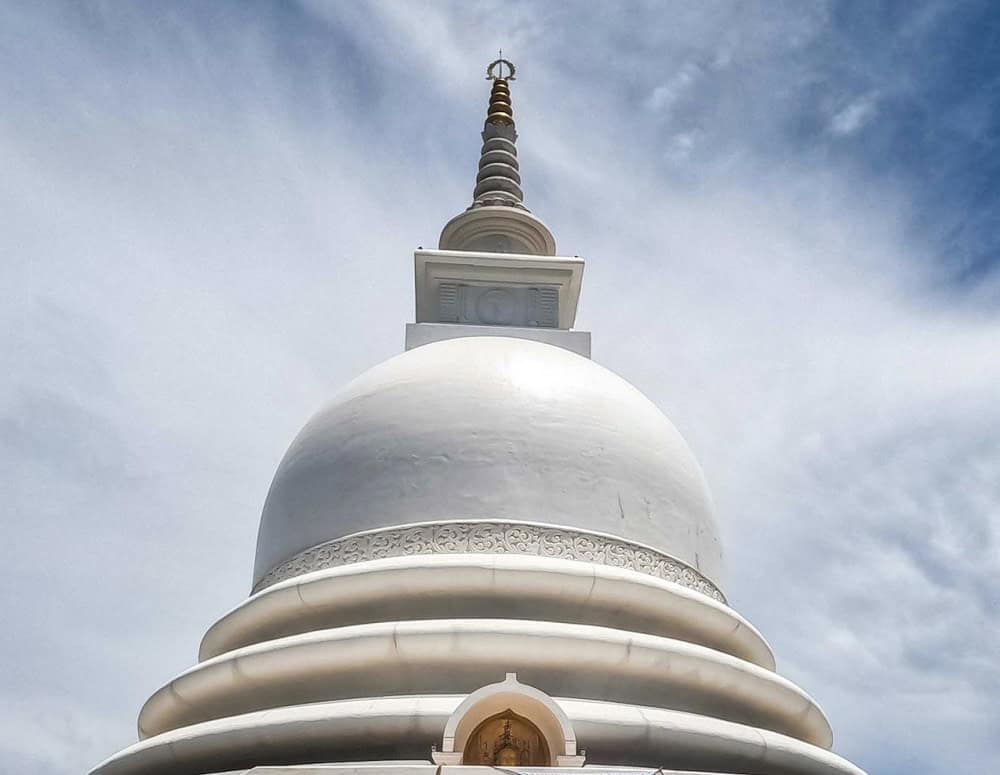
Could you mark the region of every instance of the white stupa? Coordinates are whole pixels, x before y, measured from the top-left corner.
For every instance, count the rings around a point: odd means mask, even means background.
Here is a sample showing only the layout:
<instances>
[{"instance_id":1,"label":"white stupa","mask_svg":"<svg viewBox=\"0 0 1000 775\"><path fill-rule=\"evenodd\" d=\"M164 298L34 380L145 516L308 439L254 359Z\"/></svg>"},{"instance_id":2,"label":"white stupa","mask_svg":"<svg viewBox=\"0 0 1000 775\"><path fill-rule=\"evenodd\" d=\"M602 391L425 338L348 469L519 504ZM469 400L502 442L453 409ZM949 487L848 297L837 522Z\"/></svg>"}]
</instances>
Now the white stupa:
<instances>
[{"instance_id":1,"label":"white stupa","mask_svg":"<svg viewBox=\"0 0 1000 775\"><path fill-rule=\"evenodd\" d=\"M831 751L831 726L812 697L776 673L772 651L754 627L728 606L720 585L721 553L709 495L696 459L668 419L632 385L590 360L590 334L573 330L584 261L555 255L555 241L546 226L523 206L509 89L514 67L500 59L489 68L492 90L473 204L444 227L438 249L415 252L416 322L406 328L406 351L360 375L305 425L280 464L263 509L251 596L208 628L196 665L155 692L139 713L139 742L98 765L92 775L200 775L224 772L402 775L475 775L474 768L552 768L781 775L864 775Z\"/></svg>"}]
</instances>

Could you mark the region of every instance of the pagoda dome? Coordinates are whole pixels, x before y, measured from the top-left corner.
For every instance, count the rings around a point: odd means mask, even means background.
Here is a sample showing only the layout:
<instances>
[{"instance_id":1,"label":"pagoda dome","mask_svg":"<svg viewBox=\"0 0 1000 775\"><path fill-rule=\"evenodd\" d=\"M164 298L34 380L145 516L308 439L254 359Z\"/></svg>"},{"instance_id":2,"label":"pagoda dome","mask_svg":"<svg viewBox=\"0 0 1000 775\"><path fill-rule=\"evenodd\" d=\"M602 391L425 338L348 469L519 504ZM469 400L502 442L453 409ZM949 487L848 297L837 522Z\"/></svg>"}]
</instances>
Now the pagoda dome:
<instances>
[{"instance_id":1,"label":"pagoda dome","mask_svg":"<svg viewBox=\"0 0 1000 775\"><path fill-rule=\"evenodd\" d=\"M104 761L91 775L206 775L219 772L286 773L291 764L334 775L455 775L462 772L574 772L614 775L634 766L647 772L794 775L865 775L832 752L832 728L815 700L776 671L774 655L757 629L730 607L718 585L722 561L710 497L698 462L680 434L655 405L625 380L590 360L590 332L574 329L584 267L582 257L556 255L553 234L524 207L509 86L515 66L501 57L486 68L492 86L472 204L445 226L437 249L414 251L415 321L406 325L405 351L360 375L314 416L292 442L273 479L261 516L252 594L207 629L196 664L153 692L138 715L139 742Z\"/></svg>"},{"instance_id":2,"label":"pagoda dome","mask_svg":"<svg viewBox=\"0 0 1000 775\"><path fill-rule=\"evenodd\" d=\"M611 538L631 551L648 549L651 557L672 557L710 588L719 580L721 553L710 498L700 467L684 439L659 409L630 383L589 359L550 344L502 336L477 336L438 341L412 349L377 365L354 380L312 418L294 440L279 466L262 511L253 581L256 589L318 567L301 561L306 554L325 556L322 549L352 537L404 526L468 524L525 525L526 541L539 540L537 525L595 537L603 548Z\"/></svg>"}]
</instances>

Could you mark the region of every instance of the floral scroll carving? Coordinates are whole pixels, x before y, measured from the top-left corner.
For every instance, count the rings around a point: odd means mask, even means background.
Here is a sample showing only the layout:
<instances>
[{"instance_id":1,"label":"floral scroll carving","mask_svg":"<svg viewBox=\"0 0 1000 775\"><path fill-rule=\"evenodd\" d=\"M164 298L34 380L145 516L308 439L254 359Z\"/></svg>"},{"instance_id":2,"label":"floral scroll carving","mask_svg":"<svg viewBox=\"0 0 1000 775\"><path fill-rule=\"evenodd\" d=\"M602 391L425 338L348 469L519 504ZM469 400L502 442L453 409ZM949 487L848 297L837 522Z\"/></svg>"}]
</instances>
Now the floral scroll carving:
<instances>
[{"instance_id":1,"label":"floral scroll carving","mask_svg":"<svg viewBox=\"0 0 1000 775\"><path fill-rule=\"evenodd\" d=\"M256 592L284 580L310 572L370 560L418 554L440 554L473 553L530 555L574 560L630 569L682 585L725 604L725 597L715 584L686 563L651 548L610 536L572 529L518 522L457 521L386 528L360 533L323 543L303 551L269 571L254 588Z\"/></svg>"}]
</instances>

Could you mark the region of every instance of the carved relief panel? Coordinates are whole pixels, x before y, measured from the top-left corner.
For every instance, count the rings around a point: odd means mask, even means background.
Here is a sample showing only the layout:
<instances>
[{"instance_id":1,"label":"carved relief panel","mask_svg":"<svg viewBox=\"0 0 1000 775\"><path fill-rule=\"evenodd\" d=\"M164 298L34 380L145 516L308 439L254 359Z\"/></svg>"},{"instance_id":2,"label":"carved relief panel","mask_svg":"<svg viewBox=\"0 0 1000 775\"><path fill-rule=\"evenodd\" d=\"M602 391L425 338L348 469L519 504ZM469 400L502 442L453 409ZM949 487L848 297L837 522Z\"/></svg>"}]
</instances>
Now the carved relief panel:
<instances>
[{"instance_id":1,"label":"carved relief panel","mask_svg":"<svg viewBox=\"0 0 1000 775\"><path fill-rule=\"evenodd\" d=\"M536 726L526 719L508 709L483 721L468 738L463 756L463 765L508 766L549 766L551 761L547 745L544 737Z\"/></svg>"},{"instance_id":2,"label":"carved relief panel","mask_svg":"<svg viewBox=\"0 0 1000 775\"><path fill-rule=\"evenodd\" d=\"M486 325L554 328L558 327L558 289L549 287L526 287L514 285L495 287L445 282L438 285L438 322Z\"/></svg>"}]
</instances>

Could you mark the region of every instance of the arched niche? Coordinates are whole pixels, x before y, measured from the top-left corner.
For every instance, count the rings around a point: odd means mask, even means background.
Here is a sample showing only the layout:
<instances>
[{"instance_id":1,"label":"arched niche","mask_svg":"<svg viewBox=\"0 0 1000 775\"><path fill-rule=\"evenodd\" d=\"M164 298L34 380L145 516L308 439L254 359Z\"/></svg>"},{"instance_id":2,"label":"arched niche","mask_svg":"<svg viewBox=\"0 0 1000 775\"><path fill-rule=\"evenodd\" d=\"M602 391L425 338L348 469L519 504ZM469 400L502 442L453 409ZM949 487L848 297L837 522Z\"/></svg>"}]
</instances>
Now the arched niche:
<instances>
[{"instance_id":1,"label":"arched niche","mask_svg":"<svg viewBox=\"0 0 1000 775\"><path fill-rule=\"evenodd\" d=\"M514 673L508 673L504 681L485 686L468 695L452 714L446 724L440 749L433 752L432 757L436 764L478 764L482 762L462 762L467 750L477 734L482 732L492 722L502 725L509 719L512 727L519 726L522 744L525 738L536 731L540 738L539 743L530 754L533 766L583 766L584 757L577 754L576 736L568 717L553 699L536 688L519 683ZM492 746L497 741L487 741L492 755ZM511 730L511 737L518 736Z\"/></svg>"}]
</instances>

